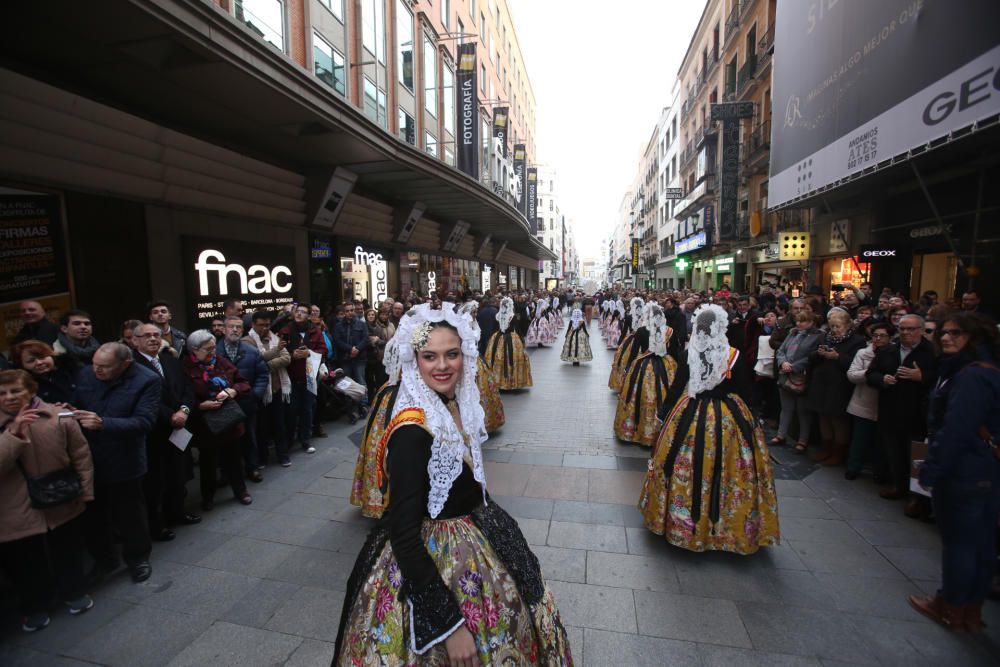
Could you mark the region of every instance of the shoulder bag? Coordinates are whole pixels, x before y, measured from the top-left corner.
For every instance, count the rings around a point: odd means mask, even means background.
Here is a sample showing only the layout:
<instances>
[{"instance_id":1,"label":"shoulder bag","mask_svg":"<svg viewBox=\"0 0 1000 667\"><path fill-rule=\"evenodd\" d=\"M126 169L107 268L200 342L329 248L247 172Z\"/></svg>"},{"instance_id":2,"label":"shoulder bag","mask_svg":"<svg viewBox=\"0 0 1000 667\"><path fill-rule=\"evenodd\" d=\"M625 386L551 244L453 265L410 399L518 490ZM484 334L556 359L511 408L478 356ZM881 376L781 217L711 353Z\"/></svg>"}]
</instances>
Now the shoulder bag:
<instances>
[{"instance_id":1,"label":"shoulder bag","mask_svg":"<svg viewBox=\"0 0 1000 667\"><path fill-rule=\"evenodd\" d=\"M35 477L29 475L19 458L16 463L25 479L31 506L36 509L47 509L71 502L82 494L82 486L78 475L72 464L66 468Z\"/></svg>"}]
</instances>

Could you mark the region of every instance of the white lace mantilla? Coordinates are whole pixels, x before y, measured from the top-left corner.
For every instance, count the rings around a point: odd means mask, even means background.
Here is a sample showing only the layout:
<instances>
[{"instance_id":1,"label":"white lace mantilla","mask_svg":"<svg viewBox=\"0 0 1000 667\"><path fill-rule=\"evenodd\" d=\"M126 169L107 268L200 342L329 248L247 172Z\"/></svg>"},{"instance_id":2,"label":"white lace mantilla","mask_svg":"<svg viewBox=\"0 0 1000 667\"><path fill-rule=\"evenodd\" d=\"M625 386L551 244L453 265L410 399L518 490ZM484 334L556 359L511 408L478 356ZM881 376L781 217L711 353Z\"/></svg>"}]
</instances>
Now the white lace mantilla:
<instances>
[{"instance_id":1,"label":"white lace mantilla","mask_svg":"<svg viewBox=\"0 0 1000 667\"><path fill-rule=\"evenodd\" d=\"M724 380L729 370L729 352L730 348L726 333L728 325L728 315L724 309L714 304L706 304L698 308L694 315L694 328L688 350L688 361L690 373L688 388L688 395L693 398L702 392L713 389Z\"/></svg>"},{"instance_id":2,"label":"white lace mantilla","mask_svg":"<svg viewBox=\"0 0 1000 667\"><path fill-rule=\"evenodd\" d=\"M633 331L641 326L640 321L641 323L644 307L644 302L642 298L638 297L633 297L630 301L629 313L631 325Z\"/></svg>"},{"instance_id":3,"label":"white lace mantilla","mask_svg":"<svg viewBox=\"0 0 1000 667\"><path fill-rule=\"evenodd\" d=\"M502 333L507 330L514 316L514 311L513 300L509 297L503 297L501 300L499 309L496 316Z\"/></svg>"}]
</instances>

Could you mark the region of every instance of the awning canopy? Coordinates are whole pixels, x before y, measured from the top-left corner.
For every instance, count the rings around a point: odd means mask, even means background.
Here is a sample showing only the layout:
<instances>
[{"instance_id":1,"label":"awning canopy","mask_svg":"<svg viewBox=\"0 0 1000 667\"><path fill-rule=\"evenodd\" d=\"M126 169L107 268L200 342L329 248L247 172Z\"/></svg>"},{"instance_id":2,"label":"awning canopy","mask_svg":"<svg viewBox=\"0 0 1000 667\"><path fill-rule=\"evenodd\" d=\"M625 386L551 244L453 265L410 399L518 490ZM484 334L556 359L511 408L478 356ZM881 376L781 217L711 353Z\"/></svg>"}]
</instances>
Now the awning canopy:
<instances>
[{"instance_id":1,"label":"awning canopy","mask_svg":"<svg viewBox=\"0 0 1000 667\"><path fill-rule=\"evenodd\" d=\"M325 84L213 4L200 0L103 0L99 2L56 3L5 3L0 15L10 29L0 45L0 61L5 67L187 134L301 173L341 166L358 175L355 190L395 206L421 201L427 217L444 224L462 220L470 224L472 234L487 235L515 252L545 261L558 257L533 236L523 215L474 179L382 130Z\"/></svg>"}]
</instances>

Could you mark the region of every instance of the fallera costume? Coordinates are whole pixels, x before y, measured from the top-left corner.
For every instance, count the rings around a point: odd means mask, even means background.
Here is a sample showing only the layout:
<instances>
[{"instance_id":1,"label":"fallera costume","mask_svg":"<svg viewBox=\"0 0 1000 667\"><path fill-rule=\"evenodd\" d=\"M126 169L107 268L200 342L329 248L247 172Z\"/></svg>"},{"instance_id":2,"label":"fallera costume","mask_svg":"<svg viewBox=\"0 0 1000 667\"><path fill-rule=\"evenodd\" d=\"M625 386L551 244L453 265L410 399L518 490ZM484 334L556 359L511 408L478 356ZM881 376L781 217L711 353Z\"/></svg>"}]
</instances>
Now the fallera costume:
<instances>
[{"instance_id":1,"label":"fallera costume","mask_svg":"<svg viewBox=\"0 0 1000 667\"><path fill-rule=\"evenodd\" d=\"M611 311L611 315L606 328L606 342L608 349L613 349L617 348L620 342L622 321L625 316L624 306L620 299L615 301Z\"/></svg>"},{"instance_id":2,"label":"fallera costume","mask_svg":"<svg viewBox=\"0 0 1000 667\"><path fill-rule=\"evenodd\" d=\"M688 363L680 367L661 414L678 398L667 418L653 452L638 503L648 529L675 545L693 551L720 550L750 555L761 546L778 544L779 534L776 497L768 451L763 434L739 392L747 390L750 380L748 371L738 361L739 353L726 341L727 314L720 306L704 305L695 314L695 329L689 346Z\"/></svg>"},{"instance_id":3,"label":"fallera costume","mask_svg":"<svg viewBox=\"0 0 1000 667\"><path fill-rule=\"evenodd\" d=\"M543 347L552 345L556 337L553 333L551 327L552 322L550 317L548 300L543 298L537 300L535 307L534 316L529 326L525 342L525 347Z\"/></svg>"},{"instance_id":4,"label":"fallera costume","mask_svg":"<svg viewBox=\"0 0 1000 667\"><path fill-rule=\"evenodd\" d=\"M556 605L542 578L538 562L513 519L488 497L480 447L487 437L475 379L478 336L467 315L456 314L448 303L438 312L424 304L413 309L397 331L403 376L392 418L378 445L378 471L388 491L387 510L364 544L348 581L333 661L335 666L375 665L396 666L448 664L445 640L463 624L474 638L482 665L531 665L568 666L574 663ZM426 342L434 323L444 320L458 329L462 341L463 371L454 398L441 397L422 382L415 355Z\"/></svg>"},{"instance_id":5,"label":"fallera costume","mask_svg":"<svg viewBox=\"0 0 1000 667\"><path fill-rule=\"evenodd\" d=\"M493 333L486 346L485 359L491 371L496 386L501 390L514 390L532 386L531 364L521 337L514 329L512 323L514 314L513 303L510 297L503 297L497 317L499 325L497 331Z\"/></svg>"},{"instance_id":6,"label":"fallera costume","mask_svg":"<svg viewBox=\"0 0 1000 667\"><path fill-rule=\"evenodd\" d=\"M589 334L580 308L574 308L570 320L560 358L565 362L571 362L577 365L581 362L591 362L593 358L589 340Z\"/></svg>"},{"instance_id":7,"label":"fallera costume","mask_svg":"<svg viewBox=\"0 0 1000 667\"><path fill-rule=\"evenodd\" d=\"M667 399L670 387L676 375L677 362L667 354L668 343L674 331L667 325L663 309L654 303L650 309L650 321L648 327L641 327L636 334L636 338L649 338L648 351L641 354L631 366L619 396L614 425L614 433L620 440L650 447L655 444L660 432L661 423L657 415Z\"/></svg>"},{"instance_id":8,"label":"fallera costume","mask_svg":"<svg viewBox=\"0 0 1000 667\"><path fill-rule=\"evenodd\" d=\"M648 349L648 333L644 336L636 337L638 332L645 330L649 317L649 308L655 303L642 304L637 312L634 306L635 299L633 299L633 309L631 317L633 321L632 332L622 338L614 355L608 383L609 388L616 392L620 392L624 383L625 378L632 364L639 355Z\"/></svg>"}]
</instances>

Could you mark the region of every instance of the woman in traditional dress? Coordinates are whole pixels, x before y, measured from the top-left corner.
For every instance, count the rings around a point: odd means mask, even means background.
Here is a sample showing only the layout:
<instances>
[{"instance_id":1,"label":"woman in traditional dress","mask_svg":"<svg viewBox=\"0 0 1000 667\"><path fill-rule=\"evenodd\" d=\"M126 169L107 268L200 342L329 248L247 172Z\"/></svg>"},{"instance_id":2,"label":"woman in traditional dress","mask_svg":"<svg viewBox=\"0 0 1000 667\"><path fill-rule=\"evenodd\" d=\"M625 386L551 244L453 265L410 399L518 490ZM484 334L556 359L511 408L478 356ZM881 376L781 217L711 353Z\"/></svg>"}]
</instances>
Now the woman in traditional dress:
<instances>
[{"instance_id":1,"label":"woman in traditional dress","mask_svg":"<svg viewBox=\"0 0 1000 667\"><path fill-rule=\"evenodd\" d=\"M606 340L608 333L608 326L611 317L614 304L614 300L611 296L607 296L600 304L600 309L601 313L599 322L602 338Z\"/></svg>"},{"instance_id":2,"label":"woman in traditional dress","mask_svg":"<svg viewBox=\"0 0 1000 667\"><path fill-rule=\"evenodd\" d=\"M525 347L544 347L548 338L549 338L547 313L548 303L547 299L541 298L535 302L533 317L530 324L524 341Z\"/></svg>"},{"instance_id":3,"label":"woman in traditional dress","mask_svg":"<svg viewBox=\"0 0 1000 667\"><path fill-rule=\"evenodd\" d=\"M634 332L641 318L644 301L641 297L632 297L628 302L627 316L621 319L620 338L619 344L630 334Z\"/></svg>"},{"instance_id":4,"label":"woman in traditional dress","mask_svg":"<svg viewBox=\"0 0 1000 667\"><path fill-rule=\"evenodd\" d=\"M485 359L489 367L496 385L501 390L512 390L530 387L533 385L530 360L525 350L523 340L513 327L514 307L511 297L504 297L501 301L500 308L497 314L498 328L491 336L486 346Z\"/></svg>"},{"instance_id":5,"label":"woman in traditional dress","mask_svg":"<svg viewBox=\"0 0 1000 667\"><path fill-rule=\"evenodd\" d=\"M565 362L572 362L573 366L579 366L581 362L588 362L593 360L589 339L589 334L583 316L583 311L579 307L573 309L561 354L561 360Z\"/></svg>"},{"instance_id":6,"label":"woman in traditional dress","mask_svg":"<svg viewBox=\"0 0 1000 667\"><path fill-rule=\"evenodd\" d=\"M380 440L377 460L389 494L386 512L367 538L348 581L333 661L335 666L376 665L572 665L571 651L552 595L546 587L536 559L514 520L488 497L480 444L487 439L476 383L477 336L468 316L420 305L402 320L398 333L402 380L391 422Z\"/></svg>"},{"instance_id":7,"label":"woman in traditional dress","mask_svg":"<svg viewBox=\"0 0 1000 667\"><path fill-rule=\"evenodd\" d=\"M632 333L622 338L615 352L608 384L609 388L616 392L620 392L629 368L636 358L648 349L648 336L636 336L638 332L643 331L647 325L649 308L654 303L643 304L634 316L639 320L633 322ZM635 300L633 299L633 308Z\"/></svg>"},{"instance_id":8,"label":"woman in traditional dress","mask_svg":"<svg viewBox=\"0 0 1000 667\"><path fill-rule=\"evenodd\" d=\"M606 342L608 349L613 349L617 348L620 342L622 321L625 317L624 303L619 299L614 302L612 307L611 316L608 322L606 332L607 330Z\"/></svg>"},{"instance_id":9,"label":"woman in traditional dress","mask_svg":"<svg viewBox=\"0 0 1000 667\"><path fill-rule=\"evenodd\" d=\"M554 296L550 299L550 306L548 312L549 325L548 330L549 336L547 345L554 344L562 330L563 318L560 302L558 297Z\"/></svg>"},{"instance_id":10,"label":"woman in traditional dress","mask_svg":"<svg viewBox=\"0 0 1000 667\"><path fill-rule=\"evenodd\" d=\"M477 366L476 381L480 396L480 402L484 410L486 429L487 433L492 434L505 424L505 412L500 394L491 372L481 356L477 356ZM480 330L477 318L478 302L470 301L456 309L461 313L469 315L472 321L472 325L478 334Z\"/></svg>"},{"instance_id":11,"label":"woman in traditional dress","mask_svg":"<svg viewBox=\"0 0 1000 667\"><path fill-rule=\"evenodd\" d=\"M720 550L749 555L761 546L778 544L779 536L777 502L768 451L763 435L744 399L750 392L749 372L739 360L739 352L729 346L726 336L728 319L726 311L717 305L702 305L695 314L694 331L688 348L688 363L680 367L660 415L671 408L651 457L638 504L647 527L673 544L693 551Z\"/></svg>"},{"instance_id":12,"label":"woman in traditional dress","mask_svg":"<svg viewBox=\"0 0 1000 667\"><path fill-rule=\"evenodd\" d=\"M664 312L660 306L654 303L647 309L650 316L648 326L641 327L635 334L636 338L646 338L645 345L649 347L629 368L628 374L619 397L614 425L615 434L620 440L650 447L655 444L662 424L657 415L666 400L677 369L677 362L667 354L668 344L674 331L667 325Z\"/></svg>"}]
</instances>

